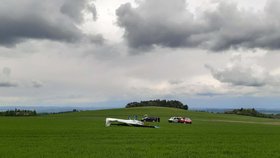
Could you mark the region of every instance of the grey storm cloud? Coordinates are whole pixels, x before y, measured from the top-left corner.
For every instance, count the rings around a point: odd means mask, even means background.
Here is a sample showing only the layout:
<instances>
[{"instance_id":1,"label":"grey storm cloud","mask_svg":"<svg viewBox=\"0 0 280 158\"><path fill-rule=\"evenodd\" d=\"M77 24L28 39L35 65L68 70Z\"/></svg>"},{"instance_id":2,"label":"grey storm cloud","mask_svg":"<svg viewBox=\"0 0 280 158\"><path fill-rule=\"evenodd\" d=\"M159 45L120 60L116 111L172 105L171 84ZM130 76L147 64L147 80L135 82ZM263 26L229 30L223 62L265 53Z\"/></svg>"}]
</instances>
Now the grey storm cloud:
<instances>
[{"instance_id":1,"label":"grey storm cloud","mask_svg":"<svg viewBox=\"0 0 280 158\"><path fill-rule=\"evenodd\" d=\"M145 0L140 2L136 8L132 7L130 3L123 4L115 11L118 18L118 25L125 29L124 37L127 41L130 47L136 49L147 49L155 47L153 46L174 47L198 47L214 51L219 51L238 48L253 48L276 49L280 49L280 32L279 28L280 22L280 1L276 0L268 0L263 10L258 12L238 8L236 4L227 2L217 2L217 8L214 10L201 12L196 16L187 9L186 8L187 4L185 0Z\"/></svg>"},{"instance_id":2,"label":"grey storm cloud","mask_svg":"<svg viewBox=\"0 0 280 158\"><path fill-rule=\"evenodd\" d=\"M19 86L15 83L5 82L0 82L0 87L16 87Z\"/></svg>"},{"instance_id":3,"label":"grey storm cloud","mask_svg":"<svg viewBox=\"0 0 280 158\"><path fill-rule=\"evenodd\" d=\"M80 40L87 37L82 32L75 24L82 22L82 10L91 8L90 9L94 17L96 17L96 11L94 11L94 6L89 7L88 1L84 0L75 1L73 0L51 0L47 1L27 0L20 1L12 0L2 0L0 3L0 45L10 46L27 39L44 39L60 41L72 42ZM93 34L93 37L89 37L94 39L95 37ZM95 38L101 38L100 35Z\"/></svg>"},{"instance_id":4,"label":"grey storm cloud","mask_svg":"<svg viewBox=\"0 0 280 158\"><path fill-rule=\"evenodd\" d=\"M43 83L39 81L32 81L31 84L32 82L32 87L36 88L40 88L43 87Z\"/></svg>"},{"instance_id":5,"label":"grey storm cloud","mask_svg":"<svg viewBox=\"0 0 280 158\"><path fill-rule=\"evenodd\" d=\"M83 15L82 16L81 11L85 9L86 10L92 14L93 18L93 20L96 20L97 18L97 13L95 5L93 4L85 3L88 1L86 0L68 0L61 6L60 10L62 13L68 16L74 20L75 22L80 23L84 20Z\"/></svg>"}]
</instances>

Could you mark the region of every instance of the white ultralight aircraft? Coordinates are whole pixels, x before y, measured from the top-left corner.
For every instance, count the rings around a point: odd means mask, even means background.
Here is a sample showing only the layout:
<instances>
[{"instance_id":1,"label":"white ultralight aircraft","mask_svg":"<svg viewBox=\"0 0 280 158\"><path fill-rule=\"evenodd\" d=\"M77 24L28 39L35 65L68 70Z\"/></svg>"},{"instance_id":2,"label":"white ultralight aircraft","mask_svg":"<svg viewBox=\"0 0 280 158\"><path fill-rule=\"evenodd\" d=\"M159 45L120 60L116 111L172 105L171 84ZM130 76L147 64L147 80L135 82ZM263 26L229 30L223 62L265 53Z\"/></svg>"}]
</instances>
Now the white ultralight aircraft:
<instances>
[{"instance_id":1,"label":"white ultralight aircraft","mask_svg":"<svg viewBox=\"0 0 280 158\"><path fill-rule=\"evenodd\" d=\"M127 120L123 119L111 118L106 118L105 126L107 127L111 126L112 123L119 125L125 125L130 126L143 127L158 128L160 127L156 126L148 126L144 124L144 122L137 120Z\"/></svg>"}]
</instances>

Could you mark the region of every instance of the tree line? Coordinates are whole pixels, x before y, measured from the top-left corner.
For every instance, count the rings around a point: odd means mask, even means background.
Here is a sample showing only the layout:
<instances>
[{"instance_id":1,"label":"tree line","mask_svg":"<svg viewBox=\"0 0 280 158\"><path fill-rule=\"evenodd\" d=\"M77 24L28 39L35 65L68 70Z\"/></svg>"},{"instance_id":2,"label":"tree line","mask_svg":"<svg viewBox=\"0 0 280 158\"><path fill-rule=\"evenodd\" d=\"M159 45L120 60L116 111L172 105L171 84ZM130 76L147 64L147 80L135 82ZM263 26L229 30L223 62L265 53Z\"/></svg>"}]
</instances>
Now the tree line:
<instances>
[{"instance_id":1,"label":"tree line","mask_svg":"<svg viewBox=\"0 0 280 158\"><path fill-rule=\"evenodd\" d=\"M0 116L36 116L37 114L38 113L34 110L24 110L17 109L13 110L9 110L2 112L0 112Z\"/></svg>"},{"instance_id":2,"label":"tree line","mask_svg":"<svg viewBox=\"0 0 280 158\"><path fill-rule=\"evenodd\" d=\"M137 102L131 102L126 105L126 108L139 107L149 106L164 107L169 107L183 109L188 110L188 105L185 105L179 101L175 100L158 100L160 99L156 100L143 101Z\"/></svg>"}]
</instances>

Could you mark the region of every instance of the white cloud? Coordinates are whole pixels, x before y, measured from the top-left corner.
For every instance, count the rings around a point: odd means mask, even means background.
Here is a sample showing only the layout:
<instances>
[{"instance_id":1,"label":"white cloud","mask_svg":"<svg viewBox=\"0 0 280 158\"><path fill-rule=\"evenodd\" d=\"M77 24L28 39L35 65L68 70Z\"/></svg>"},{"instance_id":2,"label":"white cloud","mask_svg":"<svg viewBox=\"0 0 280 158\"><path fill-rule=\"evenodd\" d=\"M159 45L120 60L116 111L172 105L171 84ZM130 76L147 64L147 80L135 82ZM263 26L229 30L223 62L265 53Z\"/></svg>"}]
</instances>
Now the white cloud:
<instances>
[{"instance_id":1,"label":"white cloud","mask_svg":"<svg viewBox=\"0 0 280 158\"><path fill-rule=\"evenodd\" d=\"M272 75L272 71L267 70L264 66L258 64L258 60L262 58L265 54L263 53L250 53L244 54L234 54L231 59L229 63L223 68L213 68L212 66L206 65L206 67L210 70L213 77L221 82L226 83L227 83L238 86L248 86L259 87L269 85L271 86L280 84L280 76Z\"/></svg>"},{"instance_id":2,"label":"white cloud","mask_svg":"<svg viewBox=\"0 0 280 158\"><path fill-rule=\"evenodd\" d=\"M10 76L11 72L11 69L7 67L5 67L2 69L2 73L0 73L0 87L4 87L8 88L12 87L16 87L18 86L18 82L17 84L16 82L11 80Z\"/></svg>"}]
</instances>

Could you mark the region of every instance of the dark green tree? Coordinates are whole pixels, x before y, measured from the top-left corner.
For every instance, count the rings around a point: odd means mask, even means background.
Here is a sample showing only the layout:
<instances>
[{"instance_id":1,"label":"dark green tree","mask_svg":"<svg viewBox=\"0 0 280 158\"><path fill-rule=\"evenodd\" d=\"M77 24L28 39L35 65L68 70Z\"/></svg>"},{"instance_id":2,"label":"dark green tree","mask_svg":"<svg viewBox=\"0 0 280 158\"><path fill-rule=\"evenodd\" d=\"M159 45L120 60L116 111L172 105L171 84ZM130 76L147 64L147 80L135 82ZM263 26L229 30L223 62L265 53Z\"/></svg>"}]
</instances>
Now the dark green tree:
<instances>
[{"instance_id":1,"label":"dark green tree","mask_svg":"<svg viewBox=\"0 0 280 158\"><path fill-rule=\"evenodd\" d=\"M188 105L183 105L180 101L174 100L169 100L171 101L165 100L160 100L158 99L156 100L143 101L137 102L132 102L127 104L126 107L126 108L137 107L149 106L166 107L170 107L183 109L188 110Z\"/></svg>"}]
</instances>

